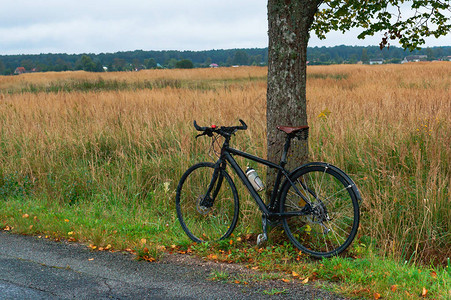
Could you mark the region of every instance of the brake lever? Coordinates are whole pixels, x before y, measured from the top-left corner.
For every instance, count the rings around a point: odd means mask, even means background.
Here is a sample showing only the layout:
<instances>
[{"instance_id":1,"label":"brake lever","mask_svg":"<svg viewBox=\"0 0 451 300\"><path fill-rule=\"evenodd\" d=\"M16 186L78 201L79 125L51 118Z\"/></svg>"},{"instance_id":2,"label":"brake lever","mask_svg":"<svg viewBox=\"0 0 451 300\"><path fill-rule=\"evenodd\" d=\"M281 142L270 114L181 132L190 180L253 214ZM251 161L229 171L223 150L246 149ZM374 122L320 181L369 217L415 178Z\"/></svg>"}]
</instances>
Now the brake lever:
<instances>
[{"instance_id":1,"label":"brake lever","mask_svg":"<svg viewBox=\"0 0 451 300\"><path fill-rule=\"evenodd\" d=\"M213 135L213 132L209 131L204 131L203 133L196 135L196 139L199 137L206 135L210 137L214 136Z\"/></svg>"}]
</instances>

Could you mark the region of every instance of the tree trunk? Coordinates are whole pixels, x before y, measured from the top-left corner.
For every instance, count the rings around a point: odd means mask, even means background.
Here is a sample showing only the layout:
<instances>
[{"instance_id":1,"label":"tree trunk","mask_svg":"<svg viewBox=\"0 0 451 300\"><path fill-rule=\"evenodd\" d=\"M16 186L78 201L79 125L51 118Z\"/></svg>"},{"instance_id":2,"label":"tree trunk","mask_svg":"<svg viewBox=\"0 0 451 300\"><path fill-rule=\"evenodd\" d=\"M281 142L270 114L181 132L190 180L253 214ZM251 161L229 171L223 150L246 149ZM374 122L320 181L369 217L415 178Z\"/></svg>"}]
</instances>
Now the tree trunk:
<instances>
[{"instance_id":1,"label":"tree trunk","mask_svg":"<svg viewBox=\"0 0 451 300\"><path fill-rule=\"evenodd\" d=\"M275 162L280 161L286 134L279 131L275 128L280 125L287 126L296 126L307 125L306 100L306 67L307 47L310 28L313 22L315 14L321 1L317 0L268 0L268 22L269 26L268 71L267 106L267 149L268 159ZM287 169L291 170L307 161L308 153L308 146L307 141L293 140L288 157ZM270 195L275 179L275 171L268 168L267 179L267 195Z\"/></svg>"}]
</instances>

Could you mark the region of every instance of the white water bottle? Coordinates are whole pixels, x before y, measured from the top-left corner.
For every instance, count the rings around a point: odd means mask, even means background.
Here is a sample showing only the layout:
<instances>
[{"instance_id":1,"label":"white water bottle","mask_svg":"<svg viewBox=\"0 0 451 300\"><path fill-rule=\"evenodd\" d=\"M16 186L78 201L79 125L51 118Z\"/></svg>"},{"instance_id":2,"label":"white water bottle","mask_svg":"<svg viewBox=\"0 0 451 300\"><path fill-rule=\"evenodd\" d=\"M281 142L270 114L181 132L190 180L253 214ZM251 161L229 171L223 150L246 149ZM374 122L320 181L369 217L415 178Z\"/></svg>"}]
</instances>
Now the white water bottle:
<instances>
[{"instance_id":1,"label":"white water bottle","mask_svg":"<svg viewBox=\"0 0 451 300\"><path fill-rule=\"evenodd\" d=\"M257 192L264 190L264 185L262 181L255 170L256 169L250 168L248 167L246 171L246 175L253 187Z\"/></svg>"}]
</instances>

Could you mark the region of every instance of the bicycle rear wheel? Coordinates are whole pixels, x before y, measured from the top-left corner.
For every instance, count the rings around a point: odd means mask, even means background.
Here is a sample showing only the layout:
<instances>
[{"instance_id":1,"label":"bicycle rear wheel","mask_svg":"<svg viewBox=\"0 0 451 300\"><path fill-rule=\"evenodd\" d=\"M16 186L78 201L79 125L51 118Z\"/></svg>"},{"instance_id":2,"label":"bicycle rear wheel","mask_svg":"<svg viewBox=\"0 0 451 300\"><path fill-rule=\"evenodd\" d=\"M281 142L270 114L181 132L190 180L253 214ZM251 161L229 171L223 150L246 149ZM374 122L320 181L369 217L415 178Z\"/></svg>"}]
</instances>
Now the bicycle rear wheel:
<instances>
[{"instance_id":1,"label":"bicycle rear wheel","mask_svg":"<svg viewBox=\"0 0 451 300\"><path fill-rule=\"evenodd\" d=\"M283 218L283 225L287 235L294 245L302 251L316 257L330 257L338 254L345 250L352 242L357 232L359 224L359 205L360 195L353 181L341 170L331 165L323 163L310 163L294 172L291 178L298 191L290 184L286 184L281 192L280 212L298 212L304 209L305 215ZM300 194L311 203L311 208L306 207L306 203Z\"/></svg>"},{"instance_id":2,"label":"bicycle rear wheel","mask_svg":"<svg viewBox=\"0 0 451 300\"><path fill-rule=\"evenodd\" d=\"M239 212L239 202L237 190L230 176L223 169L216 181L210 196L217 193L216 198L205 202L205 196L213 176L215 164L206 162L202 162L192 166L184 173L177 187L176 200L176 208L179 221L184 231L193 241L198 242L213 241L227 238L233 231L237 223Z\"/></svg>"}]
</instances>

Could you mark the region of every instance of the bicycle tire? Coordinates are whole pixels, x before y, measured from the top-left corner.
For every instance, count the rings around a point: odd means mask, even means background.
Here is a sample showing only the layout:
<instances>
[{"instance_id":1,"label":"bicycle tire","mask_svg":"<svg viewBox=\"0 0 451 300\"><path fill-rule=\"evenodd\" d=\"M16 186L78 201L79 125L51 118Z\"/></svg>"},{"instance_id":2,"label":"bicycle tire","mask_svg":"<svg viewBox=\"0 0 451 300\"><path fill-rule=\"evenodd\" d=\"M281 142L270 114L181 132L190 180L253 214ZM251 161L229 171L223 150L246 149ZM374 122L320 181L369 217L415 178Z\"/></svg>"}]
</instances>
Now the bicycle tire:
<instances>
[{"instance_id":1,"label":"bicycle tire","mask_svg":"<svg viewBox=\"0 0 451 300\"><path fill-rule=\"evenodd\" d=\"M301 216L286 217L282 221L286 234L294 245L301 251L318 258L335 256L342 252L351 244L355 237L359 226L359 207L360 195L353 181L342 171L336 167L329 164L316 162L305 165L292 172L290 178L301 194L305 196L312 205L312 209L308 214ZM281 190L280 207L281 212L299 211L305 207L305 202L290 183L286 183Z\"/></svg>"},{"instance_id":2,"label":"bicycle tire","mask_svg":"<svg viewBox=\"0 0 451 300\"><path fill-rule=\"evenodd\" d=\"M217 182L212 190L217 194L212 207L201 206L200 204L207 190L213 175L215 163L203 162L194 165L187 170L182 176L178 185L176 193L176 204L177 216L182 228L185 232L193 241L198 242L215 241L224 239L230 236L234 229L237 223L239 215L239 200L237 191L232 179L225 170L220 170L223 177L220 188L217 190Z\"/></svg>"}]
</instances>

